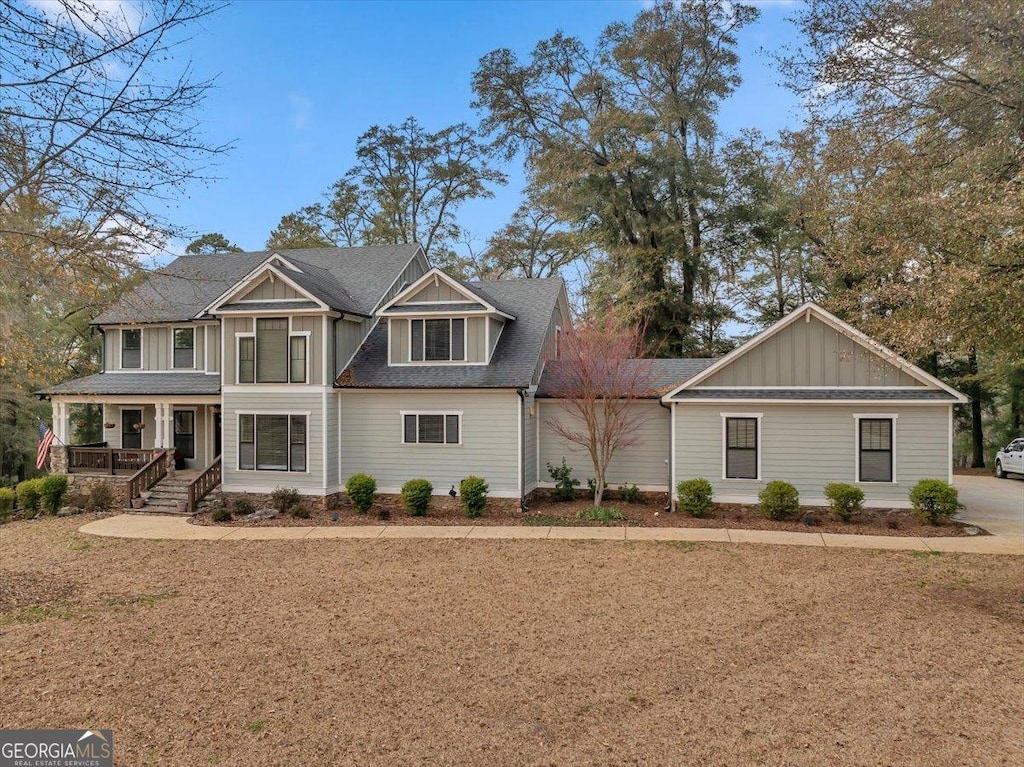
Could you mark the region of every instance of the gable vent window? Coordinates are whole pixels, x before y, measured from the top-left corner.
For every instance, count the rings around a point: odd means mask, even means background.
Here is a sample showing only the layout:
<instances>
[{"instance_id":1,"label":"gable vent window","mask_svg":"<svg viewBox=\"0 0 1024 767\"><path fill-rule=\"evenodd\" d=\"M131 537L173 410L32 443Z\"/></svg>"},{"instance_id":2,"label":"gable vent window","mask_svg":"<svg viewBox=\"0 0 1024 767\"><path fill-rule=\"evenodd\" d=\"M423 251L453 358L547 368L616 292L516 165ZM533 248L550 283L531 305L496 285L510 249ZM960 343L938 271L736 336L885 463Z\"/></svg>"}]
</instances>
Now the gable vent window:
<instances>
[{"instance_id":1,"label":"gable vent window","mask_svg":"<svg viewBox=\"0 0 1024 767\"><path fill-rule=\"evenodd\" d=\"M859 470L859 482L893 482L893 420L888 418L861 418L859 422L859 454L858 458Z\"/></svg>"},{"instance_id":2,"label":"gable vent window","mask_svg":"<svg viewBox=\"0 0 1024 767\"><path fill-rule=\"evenodd\" d=\"M465 361L465 318L451 318L449 319L419 319L411 321L411 360L432 362L437 361Z\"/></svg>"},{"instance_id":3,"label":"gable vent window","mask_svg":"<svg viewBox=\"0 0 1024 767\"><path fill-rule=\"evenodd\" d=\"M194 328L175 328L173 332L173 364L174 368L192 368L195 366L194 357Z\"/></svg>"},{"instance_id":4,"label":"gable vent window","mask_svg":"<svg viewBox=\"0 0 1024 767\"><path fill-rule=\"evenodd\" d=\"M237 383L308 383L308 333L289 333L289 320L285 318L261 318L256 320L256 333L237 334Z\"/></svg>"},{"instance_id":5,"label":"gable vent window","mask_svg":"<svg viewBox=\"0 0 1024 767\"><path fill-rule=\"evenodd\" d=\"M121 368L141 368L141 329L123 329L121 332L121 339L122 343L121 352Z\"/></svg>"},{"instance_id":6,"label":"gable vent window","mask_svg":"<svg viewBox=\"0 0 1024 767\"><path fill-rule=\"evenodd\" d=\"M758 419L754 417L726 417L725 422L725 478L734 479L758 479Z\"/></svg>"},{"instance_id":7,"label":"gable vent window","mask_svg":"<svg viewBox=\"0 0 1024 767\"><path fill-rule=\"evenodd\" d=\"M461 414L455 413L403 413L403 444L460 444Z\"/></svg>"}]
</instances>

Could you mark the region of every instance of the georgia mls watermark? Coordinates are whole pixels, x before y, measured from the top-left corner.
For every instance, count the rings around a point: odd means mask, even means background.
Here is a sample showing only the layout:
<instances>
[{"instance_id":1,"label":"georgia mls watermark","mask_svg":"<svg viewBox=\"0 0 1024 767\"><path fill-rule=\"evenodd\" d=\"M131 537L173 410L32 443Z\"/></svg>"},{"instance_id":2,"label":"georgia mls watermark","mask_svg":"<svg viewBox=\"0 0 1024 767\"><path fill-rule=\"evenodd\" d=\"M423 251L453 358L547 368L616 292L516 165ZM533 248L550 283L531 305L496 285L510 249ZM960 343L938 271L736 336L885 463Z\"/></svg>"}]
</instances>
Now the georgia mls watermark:
<instances>
[{"instance_id":1,"label":"georgia mls watermark","mask_svg":"<svg viewBox=\"0 0 1024 767\"><path fill-rule=\"evenodd\" d=\"M0 730L0 767L113 767L113 736L111 730Z\"/></svg>"}]
</instances>

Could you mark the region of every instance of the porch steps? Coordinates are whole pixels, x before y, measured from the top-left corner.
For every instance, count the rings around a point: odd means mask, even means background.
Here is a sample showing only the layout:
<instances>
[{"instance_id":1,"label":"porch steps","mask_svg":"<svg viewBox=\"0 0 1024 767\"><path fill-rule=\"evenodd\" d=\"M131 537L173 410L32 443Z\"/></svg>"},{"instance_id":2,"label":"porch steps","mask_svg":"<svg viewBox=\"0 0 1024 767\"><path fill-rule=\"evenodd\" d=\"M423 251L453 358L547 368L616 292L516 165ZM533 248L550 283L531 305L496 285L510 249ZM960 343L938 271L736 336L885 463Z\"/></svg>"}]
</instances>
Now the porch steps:
<instances>
[{"instance_id":1,"label":"porch steps","mask_svg":"<svg viewBox=\"0 0 1024 767\"><path fill-rule=\"evenodd\" d=\"M180 516L191 516L191 514L179 510L178 503L187 501L187 488L194 478L190 476L184 478L168 477L162 480L150 489L147 493L143 493L144 501L143 508L134 511L150 514L166 514ZM202 511L209 500L205 498L199 502L197 512Z\"/></svg>"}]
</instances>

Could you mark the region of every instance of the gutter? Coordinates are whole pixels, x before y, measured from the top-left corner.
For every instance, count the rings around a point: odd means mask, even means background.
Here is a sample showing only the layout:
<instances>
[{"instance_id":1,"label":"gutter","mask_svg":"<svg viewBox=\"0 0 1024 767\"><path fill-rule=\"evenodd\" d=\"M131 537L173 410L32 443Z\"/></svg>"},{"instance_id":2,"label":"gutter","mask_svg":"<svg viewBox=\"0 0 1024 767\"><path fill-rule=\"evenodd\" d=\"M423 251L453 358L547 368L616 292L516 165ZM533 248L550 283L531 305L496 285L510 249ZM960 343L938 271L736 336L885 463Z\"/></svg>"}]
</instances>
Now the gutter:
<instances>
[{"instance_id":1,"label":"gutter","mask_svg":"<svg viewBox=\"0 0 1024 767\"><path fill-rule=\"evenodd\" d=\"M673 509L673 499L674 491L672 486L673 482L673 478L674 466L672 466L672 459L674 444L674 410L672 406L664 402L658 397L658 404L662 407L669 411L670 426L669 433L669 443L668 458L666 459L668 492L667 495L667 503L663 510L670 513Z\"/></svg>"}]
</instances>

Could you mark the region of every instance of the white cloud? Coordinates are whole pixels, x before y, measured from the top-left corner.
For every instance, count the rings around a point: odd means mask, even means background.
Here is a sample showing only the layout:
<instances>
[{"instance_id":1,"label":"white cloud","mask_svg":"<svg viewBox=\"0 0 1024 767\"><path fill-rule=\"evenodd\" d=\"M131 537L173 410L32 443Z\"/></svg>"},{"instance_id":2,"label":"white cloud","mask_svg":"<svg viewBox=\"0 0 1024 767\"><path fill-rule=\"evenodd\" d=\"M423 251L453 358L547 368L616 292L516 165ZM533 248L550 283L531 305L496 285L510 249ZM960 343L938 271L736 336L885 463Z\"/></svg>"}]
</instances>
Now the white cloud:
<instances>
[{"instance_id":1,"label":"white cloud","mask_svg":"<svg viewBox=\"0 0 1024 767\"><path fill-rule=\"evenodd\" d=\"M81 31L96 33L101 29L114 30L123 34L135 34L141 29L144 19L144 13L138 3L131 0L26 0L27 5L36 8L52 20L72 25Z\"/></svg>"}]
</instances>

